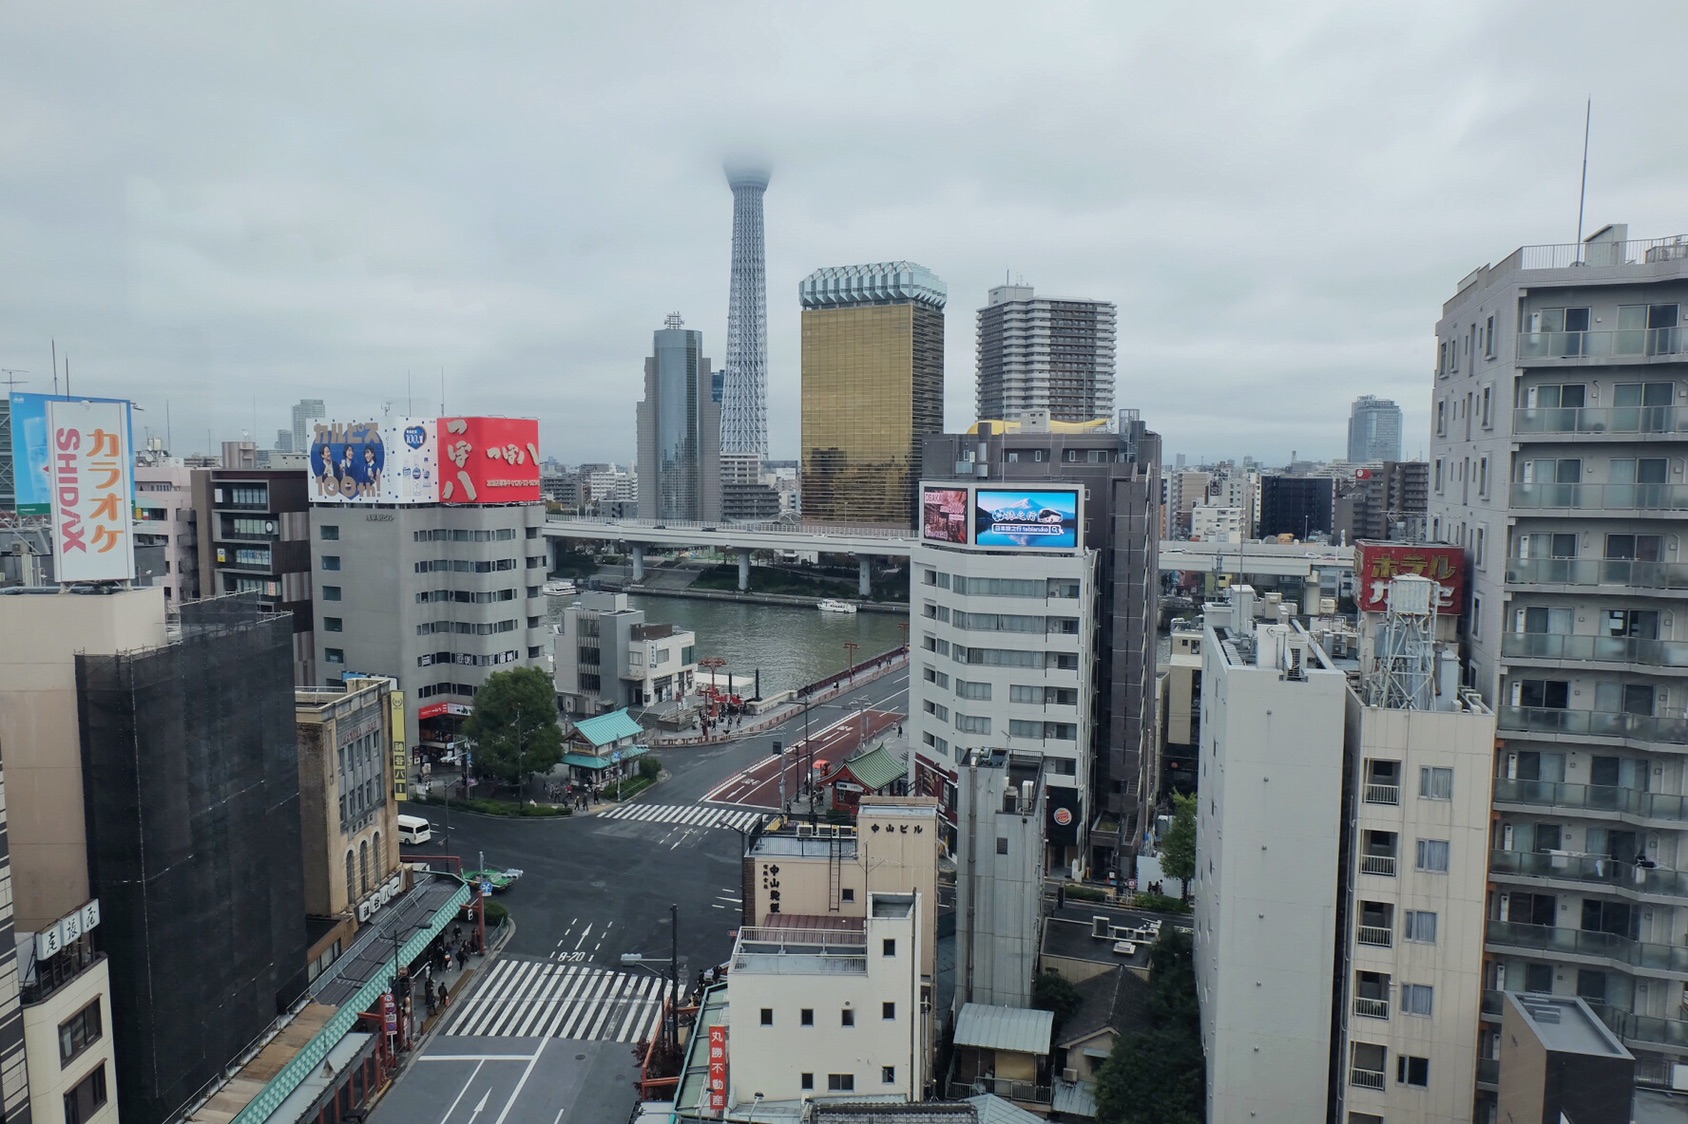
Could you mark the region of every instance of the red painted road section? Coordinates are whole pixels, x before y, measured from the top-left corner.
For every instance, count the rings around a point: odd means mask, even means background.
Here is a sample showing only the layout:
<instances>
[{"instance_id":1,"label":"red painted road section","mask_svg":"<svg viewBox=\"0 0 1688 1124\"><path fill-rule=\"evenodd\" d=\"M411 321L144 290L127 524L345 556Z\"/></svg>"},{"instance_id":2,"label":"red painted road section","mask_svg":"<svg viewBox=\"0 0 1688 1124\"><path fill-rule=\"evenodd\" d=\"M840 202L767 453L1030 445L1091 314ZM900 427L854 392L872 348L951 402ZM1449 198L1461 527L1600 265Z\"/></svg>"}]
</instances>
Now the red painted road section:
<instances>
[{"instance_id":1,"label":"red painted road section","mask_svg":"<svg viewBox=\"0 0 1688 1124\"><path fill-rule=\"evenodd\" d=\"M870 744L875 735L887 730L894 730L905 718L899 711L870 710L844 718L786 747L778 760L771 755L706 794L701 802L780 810L780 765L784 768L787 800L794 800L812 750L814 761L827 761L829 769L856 753L866 741Z\"/></svg>"}]
</instances>

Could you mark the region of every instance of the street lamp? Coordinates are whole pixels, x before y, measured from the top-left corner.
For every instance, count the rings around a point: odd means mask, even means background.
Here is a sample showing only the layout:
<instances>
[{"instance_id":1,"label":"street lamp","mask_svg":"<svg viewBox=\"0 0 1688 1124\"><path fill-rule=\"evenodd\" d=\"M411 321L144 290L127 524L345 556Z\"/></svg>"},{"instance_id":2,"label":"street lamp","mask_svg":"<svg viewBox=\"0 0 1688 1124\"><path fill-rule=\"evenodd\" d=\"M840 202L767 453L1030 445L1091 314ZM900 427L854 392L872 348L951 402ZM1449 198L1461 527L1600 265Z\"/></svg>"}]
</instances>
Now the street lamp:
<instances>
[{"instance_id":1,"label":"street lamp","mask_svg":"<svg viewBox=\"0 0 1688 1124\"><path fill-rule=\"evenodd\" d=\"M765 1096L763 1092L758 1091L753 1094L753 1102L748 1114L746 1124L754 1124L754 1113Z\"/></svg>"},{"instance_id":2,"label":"street lamp","mask_svg":"<svg viewBox=\"0 0 1688 1124\"><path fill-rule=\"evenodd\" d=\"M670 1016L668 1025L669 1040L677 1057L679 1051L678 1032L678 909L677 904L670 904L671 924L671 957L665 961L647 957L639 953L622 953L619 961L624 965L644 967L660 978L661 973L650 967L652 963L669 965L669 978L671 989Z\"/></svg>"}]
</instances>

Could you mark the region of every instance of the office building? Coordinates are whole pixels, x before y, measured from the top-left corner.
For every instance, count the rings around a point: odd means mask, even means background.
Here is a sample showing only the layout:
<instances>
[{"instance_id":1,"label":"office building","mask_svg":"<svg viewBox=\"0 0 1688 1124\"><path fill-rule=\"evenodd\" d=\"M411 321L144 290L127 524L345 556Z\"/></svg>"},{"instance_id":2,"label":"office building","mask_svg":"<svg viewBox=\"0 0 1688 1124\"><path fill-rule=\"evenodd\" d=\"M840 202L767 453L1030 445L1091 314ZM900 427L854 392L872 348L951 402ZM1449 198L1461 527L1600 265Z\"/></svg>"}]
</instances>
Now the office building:
<instances>
[{"instance_id":1,"label":"office building","mask_svg":"<svg viewBox=\"0 0 1688 1124\"><path fill-rule=\"evenodd\" d=\"M1468 647L1473 683L1498 711L1501 743L1495 751L1494 905L1488 921L1489 985L1492 989L1581 996L1605 1020L1636 1059L1637 1081L1659 1083L1687 1059L1688 1019L1682 1005L1688 974L1681 938L1688 927L1688 727L1681 718L1688 700L1676 655L1688 569L1680 544L1684 488L1678 468L1688 449L1679 401L1688 390L1688 347L1678 322L1688 291L1688 238L1629 240L1624 226L1610 226L1576 246L1526 246L1469 274L1443 308L1432 408L1430 535L1464 548L1473 567Z\"/></svg>"},{"instance_id":2,"label":"office building","mask_svg":"<svg viewBox=\"0 0 1688 1124\"><path fill-rule=\"evenodd\" d=\"M554 641L554 681L561 706L577 721L627 707L639 712L654 710L658 716L677 710L679 702L694 689L697 671L695 634L668 624L647 624L644 610L630 608L625 593L588 591L578 594L560 616Z\"/></svg>"},{"instance_id":3,"label":"office building","mask_svg":"<svg viewBox=\"0 0 1688 1124\"><path fill-rule=\"evenodd\" d=\"M1169 537L1182 539L1192 534L1193 514L1194 508L1207 502L1208 491L1213 475L1207 471L1179 469L1166 475L1167 495L1167 533Z\"/></svg>"},{"instance_id":4,"label":"office building","mask_svg":"<svg viewBox=\"0 0 1688 1124\"><path fill-rule=\"evenodd\" d=\"M1348 434L1347 459L1350 464L1365 464L1402 460L1402 410L1395 402L1365 394L1352 402Z\"/></svg>"},{"instance_id":5,"label":"office building","mask_svg":"<svg viewBox=\"0 0 1688 1124\"><path fill-rule=\"evenodd\" d=\"M319 399L302 399L291 408L291 419L292 423L290 452L300 453L308 451L311 443L311 422L327 417L324 401Z\"/></svg>"},{"instance_id":6,"label":"office building","mask_svg":"<svg viewBox=\"0 0 1688 1124\"><path fill-rule=\"evenodd\" d=\"M1031 1007L1031 987L1037 966L1039 933L1043 912L1045 824L1049 812L1044 759L1039 753L998 750L972 754L959 770L956 842L956 977L954 1011L969 1003L1018 1008Z\"/></svg>"},{"instance_id":7,"label":"office building","mask_svg":"<svg viewBox=\"0 0 1688 1124\"><path fill-rule=\"evenodd\" d=\"M758 455L745 453L726 453L720 457L721 505L721 518L730 522L741 523L776 519L782 514L781 497L776 488L764 482L763 461Z\"/></svg>"},{"instance_id":8,"label":"office building","mask_svg":"<svg viewBox=\"0 0 1688 1124\"><path fill-rule=\"evenodd\" d=\"M925 479L936 481L968 477L977 488L1057 490L1068 485L1081 488L1086 512L1079 545L1096 555L1096 603L1075 613L1090 620L1095 634L1084 642L1095 663L1094 686L1081 690L1080 707L1088 706L1090 775L1075 778L1089 793L1088 851L1082 861L1100 875L1135 855L1155 799L1155 636L1158 623L1160 440L1131 410L1120 412L1117 432L1053 433L1024 428L1017 433L944 434L925 443ZM947 771L956 768L955 746L1040 749L1047 757L1056 758L1050 744L959 742L952 736ZM922 738L913 745L921 761L936 756ZM915 600L928 590L920 576L911 587ZM924 640L911 631L910 643L919 657ZM1046 618L1070 618L1076 614L1049 608ZM963 512L959 527L970 528L976 514ZM1017 613L1011 601L995 604L1000 612ZM1069 645L1073 639L1057 634L1049 642ZM911 680L911 698L925 686ZM923 511L921 538L930 540ZM927 623L923 616L914 617L916 629ZM1024 581L1028 576L1023 570L1012 577ZM953 676L958 667L940 668Z\"/></svg>"},{"instance_id":9,"label":"office building","mask_svg":"<svg viewBox=\"0 0 1688 1124\"><path fill-rule=\"evenodd\" d=\"M734 198L727 348L721 391L720 450L767 457L766 385L767 379L766 306L766 277L763 200L771 174L766 167L731 163L724 169Z\"/></svg>"},{"instance_id":10,"label":"office building","mask_svg":"<svg viewBox=\"0 0 1688 1124\"><path fill-rule=\"evenodd\" d=\"M977 417L982 420L1018 421L1032 410L1046 411L1052 420L1072 423L1113 416L1115 369L1116 308L1113 303L1063 298L1036 297L1032 286L1006 285L990 288L986 306L977 313Z\"/></svg>"},{"instance_id":11,"label":"office building","mask_svg":"<svg viewBox=\"0 0 1688 1124\"><path fill-rule=\"evenodd\" d=\"M800 283L802 311L802 502L804 519L817 522L911 526L915 517L915 486L920 474L922 442L943 430L945 285L926 268L907 261L819 269Z\"/></svg>"},{"instance_id":12,"label":"office building","mask_svg":"<svg viewBox=\"0 0 1688 1124\"><path fill-rule=\"evenodd\" d=\"M1299 476L1268 474L1260 478L1260 507L1255 529L1256 537L1263 538L1287 535L1298 541L1307 541L1316 535L1328 536L1332 533L1335 517L1335 480L1328 476Z\"/></svg>"},{"instance_id":13,"label":"office building","mask_svg":"<svg viewBox=\"0 0 1688 1124\"><path fill-rule=\"evenodd\" d=\"M1457 661L1438 636L1433 581L1408 576L1390 584L1390 612L1366 615L1361 692L1350 690L1345 668L1281 609L1258 622L1252 589L1233 586L1230 604L1209 609L1204 634L1197 875L1194 884L1197 973L1211 1120L1471 1121L1476 1083L1493 715L1473 693L1459 689ZM1442 618L1441 636L1452 635L1452 619Z\"/></svg>"},{"instance_id":14,"label":"office building","mask_svg":"<svg viewBox=\"0 0 1688 1124\"><path fill-rule=\"evenodd\" d=\"M653 354L645 362L645 398L637 407L638 472L638 517L663 522L711 522L721 517L720 462L721 405L711 393L710 360L702 355L702 332L685 329L678 313L668 316L664 328L653 333Z\"/></svg>"}]
</instances>

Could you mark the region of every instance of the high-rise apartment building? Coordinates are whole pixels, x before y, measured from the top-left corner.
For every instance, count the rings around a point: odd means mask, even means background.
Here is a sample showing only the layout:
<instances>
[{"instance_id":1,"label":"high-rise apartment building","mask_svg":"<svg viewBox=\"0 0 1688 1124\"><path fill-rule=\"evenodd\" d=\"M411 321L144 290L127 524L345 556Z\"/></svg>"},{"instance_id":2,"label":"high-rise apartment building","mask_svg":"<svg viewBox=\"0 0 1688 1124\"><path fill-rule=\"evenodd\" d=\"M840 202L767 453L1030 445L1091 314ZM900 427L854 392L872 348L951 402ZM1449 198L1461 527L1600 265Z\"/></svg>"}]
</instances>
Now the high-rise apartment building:
<instances>
[{"instance_id":1,"label":"high-rise apartment building","mask_svg":"<svg viewBox=\"0 0 1688 1124\"><path fill-rule=\"evenodd\" d=\"M653 353L645 362L645 398L637 407L638 472L638 516L659 521L709 522L720 517L720 469L721 403L714 399L709 359L702 355L702 332L685 329L678 313L668 316L664 328L653 333Z\"/></svg>"},{"instance_id":2,"label":"high-rise apartment building","mask_svg":"<svg viewBox=\"0 0 1688 1124\"><path fill-rule=\"evenodd\" d=\"M1358 469L1354 480L1338 488L1336 530L1345 533L1349 542L1364 540L1422 541L1426 537L1429 487L1429 463L1422 461L1389 461L1377 466Z\"/></svg>"},{"instance_id":3,"label":"high-rise apartment building","mask_svg":"<svg viewBox=\"0 0 1688 1124\"><path fill-rule=\"evenodd\" d=\"M767 379L766 288L763 201L771 173L763 166L728 164L725 170L734 199L727 349L721 398L720 449L725 452L767 455L766 388Z\"/></svg>"},{"instance_id":4,"label":"high-rise apartment building","mask_svg":"<svg viewBox=\"0 0 1688 1124\"><path fill-rule=\"evenodd\" d=\"M1096 630L1087 645L1094 658L1094 686L1081 692L1081 705L1088 701L1091 746L1079 754L1090 762L1089 777L1079 774L1078 783L1089 787L1088 852L1080 857L1092 871L1105 872L1136 853L1155 798L1155 643L1158 609L1160 439L1131 411L1120 412L1117 432L1051 433L1025 428L1012 433L945 434L927 441L924 454L926 480L969 478L976 487L1026 493L1075 485L1083 489L1085 513L1079 544L1096 555L1095 606L1075 614L1045 609L1044 618L1080 617ZM1054 758L1050 744L1027 745L1018 740L951 740L949 770L956 768L955 747L1032 749ZM1017 614L1010 601L979 604L979 611ZM934 755L922 737L913 747L922 761ZM918 658L924 641L911 632L910 642ZM929 539L927 513L922 510L921 535ZM911 701L926 685L911 680ZM917 598L924 587L922 576L911 588ZM963 529L977 516L963 513ZM1049 778L1052 794L1063 778ZM1015 578L1043 577L1021 571ZM1008 647L977 640L981 647Z\"/></svg>"},{"instance_id":5,"label":"high-rise apartment building","mask_svg":"<svg viewBox=\"0 0 1688 1124\"><path fill-rule=\"evenodd\" d=\"M1031 410L1047 411L1051 420L1075 423L1113 415L1115 372L1116 308L1113 303L1065 298L1036 297L1030 285L1006 285L990 288L986 306L977 313L977 417L982 420L1019 421Z\"/></svg>"},{"instance_id":6,"label":"high-rise apartment building","mask_svg":"<svg viewBox=\"0 0 1688 1124\"><path fill-rule=\"evenodd\" d=\"M819 269L801 282L802 326L802 500L804 517L811 521L911 526L915 518L915 491L920 472L922 442L943 430L945 285L925 267L903 261Z\"/></svg>"},{"instance_id":7,"label":"high-rise apartment building","mask_svg":"<svg viewBox=\"0 0 1688 1124\"><path fill-rule=\"evenodd\" d=\"M292 431L291 452L306 452L310 446L310 421L327 416L324 401L319 399L302 399L291 408Z\"/></svg>"},{"instance_id":8,"label":"high-rise apartment building","mask_svg":"<svg viewBox=\"0 0 1688 1124\"><path fill-rule=\"evenodd\" d=\"M1688 342L1678 324L1688 293L1688 236L1640 242L1613 225L1577 245L1526 246L1470 274L1442 310L1432 409L1430 535L1465 547L1473 569L1468 645L1473 682L1498 713L1500 743L1496 749L1487 986L1497 990L1578 994L1599 1012L1636 1058L1637 1081L1661 1081L1688 1053L1688 948L1688 721L1688 685L1681 677L1688 561L1680 546L1688 495L1679 468L1688 451Z\"/></svg>"},{"instance_id":9,"label":"high-rise apartment building","mask_svg":"<svg viewBox=\"0 0 1688 1124\"><path fill-rule=\"evenodd\" d=\"M1347 459L1350 463L1359 464L1401 460L1402 446L1402 411L1395 402L1365 394L1352 402L1348 434Z\"/></svg>"}]
</instances>

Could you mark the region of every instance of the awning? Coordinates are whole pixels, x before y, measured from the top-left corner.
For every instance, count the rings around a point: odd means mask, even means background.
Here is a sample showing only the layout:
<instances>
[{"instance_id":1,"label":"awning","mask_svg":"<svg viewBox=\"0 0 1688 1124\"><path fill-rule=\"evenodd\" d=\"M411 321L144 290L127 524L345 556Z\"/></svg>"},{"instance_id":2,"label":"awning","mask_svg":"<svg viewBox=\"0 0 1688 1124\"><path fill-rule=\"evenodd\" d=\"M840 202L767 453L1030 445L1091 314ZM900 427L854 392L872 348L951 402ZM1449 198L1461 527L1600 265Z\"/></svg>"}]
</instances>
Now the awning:
<instances>
[{"instance_id":1,"label":"awning","mask_svg":"<svg viewBox=\"0 0 1688 1124\"><path fill-rule=\"evenodd\" d=\"M607 758L601 759L588 755L570 753L564 756L563 763L571 766L593 770L602 770L610 767L611 763Z\"/></svg>"}]
</instances>

